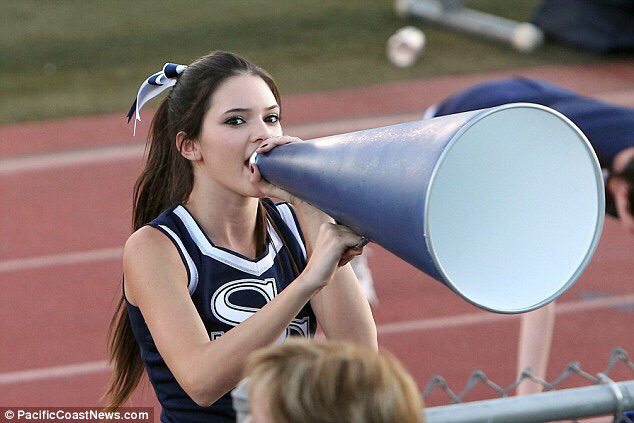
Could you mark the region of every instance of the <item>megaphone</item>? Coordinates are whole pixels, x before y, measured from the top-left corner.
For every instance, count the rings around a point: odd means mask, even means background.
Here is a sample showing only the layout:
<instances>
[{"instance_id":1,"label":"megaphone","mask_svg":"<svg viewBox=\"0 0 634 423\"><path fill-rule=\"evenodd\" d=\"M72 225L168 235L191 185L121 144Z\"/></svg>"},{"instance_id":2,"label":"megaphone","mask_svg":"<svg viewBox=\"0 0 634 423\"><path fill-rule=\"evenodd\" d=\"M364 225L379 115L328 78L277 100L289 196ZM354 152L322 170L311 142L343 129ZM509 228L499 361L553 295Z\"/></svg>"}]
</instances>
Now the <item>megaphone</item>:
<instances>
[{"instance_id":1,"label":"megaphone","mask_svg":"<svg viewBox=\"0 0 634 423\"><path fill-rule=\"evenodd\" d=\"M605 199L602 173L596 155L583 133L565 115L544 106L526 103L515 103L492 108L320 138L281 146L254 158L265 179L322 210L337 220L443 283L472 304L487 310L502 313L526 312L544 305L561 295L577 280L594 253L603 227Z\"/></svg>"}]
</instances>

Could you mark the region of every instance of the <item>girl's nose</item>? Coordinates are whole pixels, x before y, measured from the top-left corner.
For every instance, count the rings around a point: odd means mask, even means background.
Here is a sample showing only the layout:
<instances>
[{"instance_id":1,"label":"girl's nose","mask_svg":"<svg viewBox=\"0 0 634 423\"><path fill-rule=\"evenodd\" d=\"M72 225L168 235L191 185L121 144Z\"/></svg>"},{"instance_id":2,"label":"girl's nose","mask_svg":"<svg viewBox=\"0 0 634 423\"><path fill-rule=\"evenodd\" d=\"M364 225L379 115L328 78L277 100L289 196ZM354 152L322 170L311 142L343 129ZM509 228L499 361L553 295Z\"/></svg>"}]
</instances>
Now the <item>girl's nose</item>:
<instances>
[{"instance_id":1,"label":"girl's nose","mask_svg":"<svg viewBox=\"0 0 634 423\"><path fill-rule=\"evenodd\" d=\"M259 121L254 128L252 136L252 142L260 142L271 137L273 135L271 127L265 122Z\"/></svg>"}]
</instances>

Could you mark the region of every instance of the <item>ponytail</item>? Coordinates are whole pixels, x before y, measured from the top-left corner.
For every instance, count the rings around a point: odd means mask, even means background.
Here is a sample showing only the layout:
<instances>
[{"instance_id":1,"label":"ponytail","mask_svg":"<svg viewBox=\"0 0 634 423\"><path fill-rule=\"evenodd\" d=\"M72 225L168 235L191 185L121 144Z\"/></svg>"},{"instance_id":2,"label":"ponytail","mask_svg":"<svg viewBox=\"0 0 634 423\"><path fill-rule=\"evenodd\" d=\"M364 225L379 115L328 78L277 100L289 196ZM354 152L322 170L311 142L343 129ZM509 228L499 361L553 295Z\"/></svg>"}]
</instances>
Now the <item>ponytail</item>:
<instances>
[{"instance_id":1,"label":"ponytail","mask_svg":"<svg viewBox=\"0 0 634 423\"><path fill-rule=\"evenodd\" d=\"M111 362L114 366L113 374L108 388L104 396L109 398L105 411L115 411L120 408L131 395L138 385L144 372L144 366L140 354L139 347L132 333L132 329L126 308L123 294L119 301L114 315L111 321L108 333L109 344L108 345L108 352Z\"/></svg>"},{"instance_id":2,"label":"ponytail","mask_svg":"<svg viewBox=\"0 0 634 423\"><path fill-rule=\"evenodd\" d=\"M170 131L168 111L168 97L161 104L155 115L150 128L150 137L146 145L147 161L144 169L135 183L133 197L133 231L137 230L155 218L166 208L175 203L186 201L193 187L193 172L191 162L183 157L176 147L174 130Z\"/></svg>"},{"instance_id":3,"label":"ponytail","mask_svg":"<svg viewBox=\"0 0 634 423\"><path fill-rule=\"evenodd\" d=\"M180 155L169 128L168 99L166 98L161 104L154 117L150 129L150 136L146 145L147 159L144 169L135 183L133 197L133 231L137 230L155 218L166 208L173 203L186 201L193 186L193 171L190 162ZM144 372L144 368L138 344L135 340L125 303L124 294L119 301L108 332L108 349L110 360L114 366L113 375L105 395L109 400L106 410L115 411L127 401L138 385Z\"/></svg>"}]
</instances>

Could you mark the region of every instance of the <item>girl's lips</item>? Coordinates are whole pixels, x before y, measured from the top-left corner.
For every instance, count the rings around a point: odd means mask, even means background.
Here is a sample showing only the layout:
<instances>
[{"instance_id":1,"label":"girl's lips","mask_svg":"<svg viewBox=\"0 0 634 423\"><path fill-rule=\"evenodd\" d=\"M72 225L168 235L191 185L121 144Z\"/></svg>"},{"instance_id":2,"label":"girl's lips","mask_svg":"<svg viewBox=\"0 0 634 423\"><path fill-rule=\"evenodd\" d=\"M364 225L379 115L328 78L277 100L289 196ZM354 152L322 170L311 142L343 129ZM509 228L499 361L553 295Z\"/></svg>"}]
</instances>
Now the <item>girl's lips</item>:
<instances>
[{"instance_id":1,"label":"girl's lips","mask_svg":"<svg viewBox=\"0 0 634 423\"><path fill-rule=\"evenodd\" d=\"M254 151L250 157L246 160L243 163L245 167L249 168L249 170L251 170L251 166L254 165L255 165L255 160L257 155L258 154Z\"/></svg>"}]
</instances>

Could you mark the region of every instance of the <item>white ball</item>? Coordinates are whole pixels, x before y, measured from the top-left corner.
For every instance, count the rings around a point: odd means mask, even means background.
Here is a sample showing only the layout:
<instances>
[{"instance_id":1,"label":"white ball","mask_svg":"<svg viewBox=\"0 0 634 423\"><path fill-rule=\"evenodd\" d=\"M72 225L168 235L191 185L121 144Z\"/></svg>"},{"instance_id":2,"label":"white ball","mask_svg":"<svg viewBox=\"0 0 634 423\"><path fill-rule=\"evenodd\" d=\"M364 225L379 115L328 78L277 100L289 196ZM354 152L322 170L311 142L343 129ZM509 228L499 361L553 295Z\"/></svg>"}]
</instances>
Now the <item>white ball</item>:
<instances>
[{"instance_id":1,"label":"white ball","mask_svg":"<svg viewBox=\"0 0 634 423\"><path fill-rule=\"evenodd\" d=\"M543 43L544 39L544 35L541 29L530 23L525 22L517 25L514 30L511 37L511 45L517 50L521 52L528 52L532 51Z\"/></svg>"},{"instance_id":2,"label":"white ball","mask_svg":"<svg viewBox=\"0 0 634 423\"><path fill-rule=\"evenodd\" d=\"M426 37L422 31L412 26L408 26L402 28L397 31L388 39L386 47L386 53L389 61L397 67L409 67L415 63L425 47L426 41Z\"/></svg>"}]
</instances>

